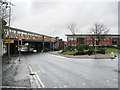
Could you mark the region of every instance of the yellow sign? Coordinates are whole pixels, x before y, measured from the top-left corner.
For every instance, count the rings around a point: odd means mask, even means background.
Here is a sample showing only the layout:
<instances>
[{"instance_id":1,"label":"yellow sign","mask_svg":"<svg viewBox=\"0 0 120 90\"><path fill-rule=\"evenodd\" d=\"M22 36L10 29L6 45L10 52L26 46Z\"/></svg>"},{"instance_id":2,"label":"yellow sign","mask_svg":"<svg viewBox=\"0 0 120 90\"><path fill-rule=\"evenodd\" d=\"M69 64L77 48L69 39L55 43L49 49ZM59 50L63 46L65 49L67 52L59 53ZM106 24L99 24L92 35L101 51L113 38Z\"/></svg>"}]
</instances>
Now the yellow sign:
<instances>
[{"instance_id":1,"label":"yellow sign","mask_svg":"<svg viewBox=\"0 0 120 90\"><path fill-rule=\"evenodd\" d=\"M14 43L14 40L12 39L4 39L4 43Z\"/></svg>"}]
</instances>

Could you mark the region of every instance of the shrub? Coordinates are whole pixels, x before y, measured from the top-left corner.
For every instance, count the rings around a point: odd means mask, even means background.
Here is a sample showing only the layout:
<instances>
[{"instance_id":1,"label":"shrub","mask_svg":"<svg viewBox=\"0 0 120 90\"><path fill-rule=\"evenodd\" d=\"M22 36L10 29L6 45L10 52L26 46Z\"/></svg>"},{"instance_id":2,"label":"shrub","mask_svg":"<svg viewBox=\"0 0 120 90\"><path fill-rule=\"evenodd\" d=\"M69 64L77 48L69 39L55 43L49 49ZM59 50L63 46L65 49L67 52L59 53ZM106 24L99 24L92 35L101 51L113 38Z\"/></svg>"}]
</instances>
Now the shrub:
<instances>
[{"instance_id":1,"label":"shrub","mask_svg":"<svg viewBox=\"0 0 120 90\"><path fill-rule=\"evenodd\" d=\"M75 50L75 47L73 46L68 46L67 49L67 51L71 51Z\"/></svg>"},{"instance_id":2,"label":"shrub","mask_svg":"<svg viewBox=\"0 0 120 90\"><path fill-rule=\"evenodd\" d=\"M101 46L97 46L100 48L117 48L117 46L113 46L107 45L103 45Z\"/></svg>"},{"instance_id":3,"label":"shrub","mask_svg":"<svg viewBox=\"0 0 120 90\"><path fill-rule=\"evenodd\" d=\"M94 50L93 49L89 49L87 53L89 55L90 55L94 54Z\"/></svg>"},{"instance_id":4,"label":"shrub","mask_svg":"<svg viewBox=\"0 0 120 90\"><path fill-rule=\"evenodd\" d=\"M88 45L84 45L84 47L82 47L86 50L87 50L91 47Z\"/></svg>"},{"instance_id":5,"label":"shrub","mask_svg":"<svg viewBox=\"0 0 120 90\"><path fill-rule=\"evenodd\" d=\"M83 51L78 51L80 52L76 52L75 55L85 55L85 52Z\"/></svg>"},{"instance_id":6,"label":"shrub","mask_svg":"<svg viewBox=\"0 0 120 90\"><path fill-rule=\"evenodd\" d=\"M44 48L44 52L50 51L50 49L48 48Z\"/></svg>"},{"instance_id":7,"label":"shrub","mask_svg":"<svg viewBox=\"0 0 120 90\"><path fill-rule=\"evenodd\" d=\"M83 52L84 50L83 46L79 45L76 47L76 48L78 52Z\"/></svg>"},{"instance_id":8,"label":"shrub","mask_svg":"<svg viewBox=\"0 0 120 90\"><path fill-rule=\"evenodd\" d=\"M96 53L105 54L105 49L100 48Z\"/></svg>"}]
</instances>

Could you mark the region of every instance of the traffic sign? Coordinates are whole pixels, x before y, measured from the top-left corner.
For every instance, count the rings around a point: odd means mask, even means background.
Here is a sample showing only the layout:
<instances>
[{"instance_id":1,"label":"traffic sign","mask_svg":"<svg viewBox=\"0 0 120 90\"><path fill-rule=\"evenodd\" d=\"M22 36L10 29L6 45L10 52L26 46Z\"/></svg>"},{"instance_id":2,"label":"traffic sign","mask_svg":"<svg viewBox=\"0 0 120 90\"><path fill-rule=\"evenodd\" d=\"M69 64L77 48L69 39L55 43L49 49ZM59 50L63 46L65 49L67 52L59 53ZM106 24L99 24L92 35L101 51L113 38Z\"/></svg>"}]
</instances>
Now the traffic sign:
<instances>
[{"instance_id":1,"label":"traffic sign","mask_svg":"<svg viewBox=\"0 0 120 90\"><path fill-rule=\"evenodd\" d=\"M14 39L4 39L4 41L3 39L4 43L14 43Z\"/></svg>"},{"instance_id":2,"label":"traffic sign","mask_svg":"<svg viewBox=\"0 0 120 90\"><path fill-rule=\"evenodd\" d=\"M19 41L22 41L22 39L19 39Z\"/></svg>"}]
</instances>

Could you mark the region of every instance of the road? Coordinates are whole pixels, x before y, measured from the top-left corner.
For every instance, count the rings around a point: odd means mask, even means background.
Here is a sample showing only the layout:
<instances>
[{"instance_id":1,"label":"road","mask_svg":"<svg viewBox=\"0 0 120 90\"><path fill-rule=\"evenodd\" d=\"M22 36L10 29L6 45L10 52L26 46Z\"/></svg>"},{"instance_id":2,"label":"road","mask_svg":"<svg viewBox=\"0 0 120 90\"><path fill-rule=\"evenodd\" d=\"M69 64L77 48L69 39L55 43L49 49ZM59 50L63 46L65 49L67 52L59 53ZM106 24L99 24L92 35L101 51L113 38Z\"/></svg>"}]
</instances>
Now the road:
<instances>
[{"instance_id":1,"label":"road","mask_svg":"<svg viewBox=\"0 0 120 90\"><path fill-rule=\"evenodd\" d=\"M38 76L41 82L45 87L46 88L118 88L118 74L117 70L118 66L118 59L111 60L107 59L103 60L96 59L84 59L72 58L68 58L60 56L54 55L47 53L42 53L40 54L29 55L25 56L25 60L26 59L28 63L29 61L30 66L32 69Z\"/></svg>"}]
</instances>

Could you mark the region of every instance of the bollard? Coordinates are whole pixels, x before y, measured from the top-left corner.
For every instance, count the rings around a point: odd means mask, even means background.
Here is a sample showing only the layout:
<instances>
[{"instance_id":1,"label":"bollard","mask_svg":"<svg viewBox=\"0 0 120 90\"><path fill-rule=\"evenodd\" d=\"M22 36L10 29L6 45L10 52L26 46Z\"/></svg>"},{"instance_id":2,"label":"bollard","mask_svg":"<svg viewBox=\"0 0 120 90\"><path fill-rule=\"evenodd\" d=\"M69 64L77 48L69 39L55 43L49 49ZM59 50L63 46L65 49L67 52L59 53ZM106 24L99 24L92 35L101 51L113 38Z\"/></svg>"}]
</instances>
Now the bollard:
<instances>
[{"instance_id":1,"label":"bollard","mask_svg":"<svg viewBox=\"0 0 120 90\"><path fill-rule=\"evenodd\" d=\"M114 59L115 57L114 53L112 51L111 53L111 59Z\"/></svg>"}]
</instances>

